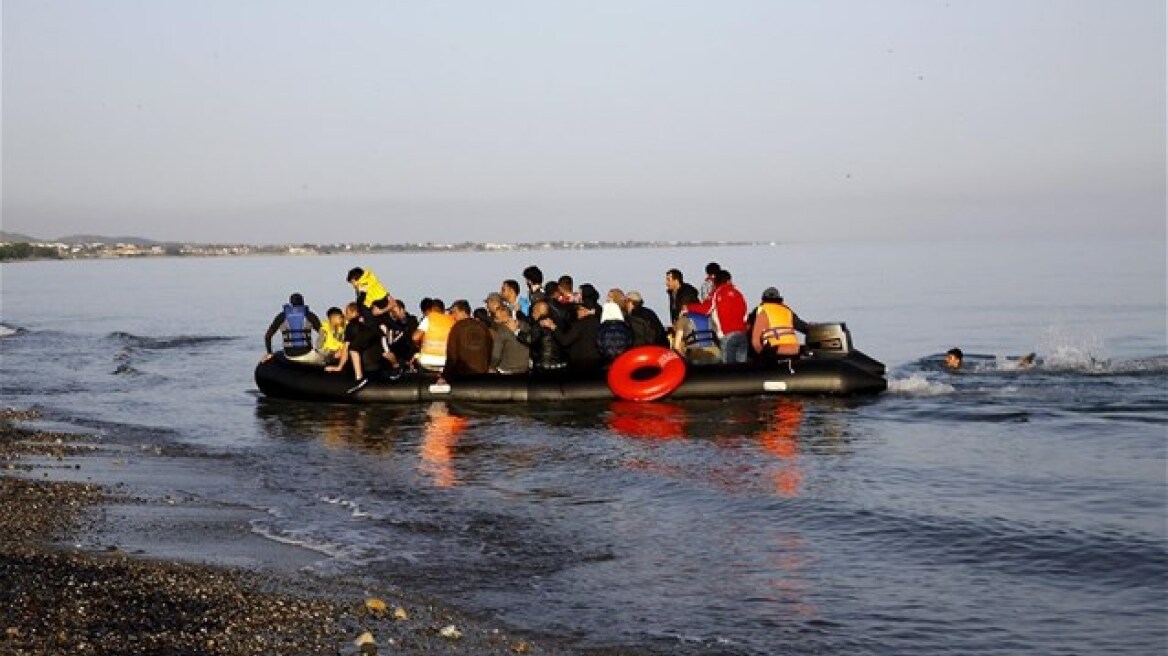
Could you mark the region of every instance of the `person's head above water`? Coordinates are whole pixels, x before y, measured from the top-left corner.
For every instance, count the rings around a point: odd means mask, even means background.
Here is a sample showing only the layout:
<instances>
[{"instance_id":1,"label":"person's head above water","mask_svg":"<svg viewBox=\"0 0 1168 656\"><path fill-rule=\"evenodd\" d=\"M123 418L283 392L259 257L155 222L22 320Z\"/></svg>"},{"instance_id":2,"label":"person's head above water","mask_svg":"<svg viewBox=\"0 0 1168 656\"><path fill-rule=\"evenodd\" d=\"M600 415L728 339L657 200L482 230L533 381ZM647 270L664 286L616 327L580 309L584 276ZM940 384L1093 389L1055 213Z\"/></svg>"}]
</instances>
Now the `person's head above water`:
<instances>
[{"instance_id":1,"label":"person's head above water","mask_svg":"<svg viewBox=\"0 0 1168 656\"><path fill-rule=\"evenodd\" d=\"M961 367L964 355L962 350L959 348L952 348L946 352L944 363L947 368L952 369L958 369Z\"/></svg>"}]
</instances>

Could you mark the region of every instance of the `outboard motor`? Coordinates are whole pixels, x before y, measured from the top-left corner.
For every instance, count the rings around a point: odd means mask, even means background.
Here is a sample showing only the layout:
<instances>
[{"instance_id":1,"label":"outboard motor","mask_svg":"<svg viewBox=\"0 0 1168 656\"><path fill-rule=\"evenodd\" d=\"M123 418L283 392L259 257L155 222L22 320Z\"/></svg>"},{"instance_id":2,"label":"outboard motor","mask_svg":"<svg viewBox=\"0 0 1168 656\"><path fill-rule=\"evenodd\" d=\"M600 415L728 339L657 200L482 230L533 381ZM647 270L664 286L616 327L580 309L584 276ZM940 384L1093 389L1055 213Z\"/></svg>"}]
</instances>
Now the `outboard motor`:
<instances>
[{"instance_id":1,"label":"outboard motor","mask_svg":"<svg viewBox=\"0 0 1168 656\"><path fill-rule=\"evenodd\" d=\"M860 368L880 376L885 375L885 368L884 364L859 351L854 349L851 335L845 323L840 322L808 324L808 332L806 336L805 349L810 356L837 359L845 359Z\"/></svg>"},{"instance_id":2,"label":"outboard motor","mask_svg":"<svg viewBox=\"0 0 1168 656\"><path fill-rule=\"evenodd\" d=\"M817 355L826 355L845 356L852 351L852 338L845 322L837 323L818 323L808 324L808 332L806 338L806 348Z\"/></svg>"}]
</instances>

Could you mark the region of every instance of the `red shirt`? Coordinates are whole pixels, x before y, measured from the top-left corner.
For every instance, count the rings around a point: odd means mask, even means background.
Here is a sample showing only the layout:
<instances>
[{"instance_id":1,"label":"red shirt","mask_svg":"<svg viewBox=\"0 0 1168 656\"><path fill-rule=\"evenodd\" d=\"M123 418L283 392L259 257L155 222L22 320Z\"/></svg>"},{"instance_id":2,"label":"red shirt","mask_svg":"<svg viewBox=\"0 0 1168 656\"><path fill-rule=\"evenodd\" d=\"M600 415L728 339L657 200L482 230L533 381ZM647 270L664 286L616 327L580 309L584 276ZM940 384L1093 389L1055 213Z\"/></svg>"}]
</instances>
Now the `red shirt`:
<instances>
[{"instance_id":1,"label":"red shirt","mask_svg":"<svg viewBox=\"0 0 1168 656\"><path fill-rule=\"evenodd\" d=\"M722 335L746 330L747 303L741 293L732 282L728 282L716 288L713 293L704 302L688 305L686 311L709 315L713 309Z\"/></svg>"}]
</instances>

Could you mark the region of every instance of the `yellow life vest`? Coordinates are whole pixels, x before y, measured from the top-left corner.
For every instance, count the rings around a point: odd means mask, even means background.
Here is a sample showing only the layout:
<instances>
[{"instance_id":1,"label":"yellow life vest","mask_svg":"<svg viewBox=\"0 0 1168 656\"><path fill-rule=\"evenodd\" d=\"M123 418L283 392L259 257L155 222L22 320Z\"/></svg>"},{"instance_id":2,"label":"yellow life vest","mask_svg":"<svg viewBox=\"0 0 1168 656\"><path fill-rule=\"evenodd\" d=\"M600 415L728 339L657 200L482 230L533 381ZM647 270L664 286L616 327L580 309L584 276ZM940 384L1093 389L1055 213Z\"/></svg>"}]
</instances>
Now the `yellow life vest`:
<instances>
[{"instance_id":1,"label":"yellow life vest","mask_svg":"<svg viewBox=\"0 0 1168 656\"><path fill-rule=\"evenodd\" d=\"M779 355L797 355L799 351L799 341L794 326L794 313L786 306L780 303L768 303L759 305L758 314L765 314L768 321L768 328L763 331L760 337L763 345L774 349Z\"/></svg>"},{"instance_id":2,"label":"yellow life vest","mask_svg":"<svg viewBox=\"0 0 1168 656\"><path fill-rule=\"evenodd\" d=\"M343 325L338 329L334 329L330 323L326 323L322 325L321 334L321 340L319 350L331 353L337 353L343 348L344 344L343 338L345 329Z\"/></svg>"},{"instance_id":3,"label":"yellow life vest","mask_svg":"<svg viewBox=\"0 0 1168 656\"><path fill-rule=\"evenodd\" d=\"M389 292L385 288L371 271L366 270L357 280L358 289L365 293L363 304L367 307L372 307L373 303L387 297Z\"/></svg>"},{"instance_id":4,"label":"yellow life vest","mask_svg":"<svg viewBox=\"0 0 1168 656\"><path fill-rule=\"evenodd\" d=\"M423 336L419 358L420 365L431 367L444 367L446 357L448 336L455 322L454 318L444 313L438 312L431 312L427 317L428 326Z\"/></svg>"}]
</instances>

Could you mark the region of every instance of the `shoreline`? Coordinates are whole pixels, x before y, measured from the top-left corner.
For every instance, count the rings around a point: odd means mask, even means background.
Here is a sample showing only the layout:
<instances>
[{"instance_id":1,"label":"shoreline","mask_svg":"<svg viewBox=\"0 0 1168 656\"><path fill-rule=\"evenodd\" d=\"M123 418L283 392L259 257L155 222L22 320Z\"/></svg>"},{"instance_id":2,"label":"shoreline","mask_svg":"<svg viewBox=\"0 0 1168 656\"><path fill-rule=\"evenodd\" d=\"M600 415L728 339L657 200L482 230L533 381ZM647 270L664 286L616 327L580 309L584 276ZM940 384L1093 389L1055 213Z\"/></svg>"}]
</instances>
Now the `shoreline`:
<instances>
[{"instance_id":1,"label":"shoreline","mask_svg":"<svg viewBox=\"0 0 1168 656\"><path fill-rule=\"evenodd\" d=\"M41 430L28 424L41 418L32 411L0 410L0 579L0 652L16 655L162 653L233 655L252 654L629 654L621 649L572 649L565 640L516 631L488 618L473 616L380 583L316 576L301 569L321 556L305 549L266 540L247 531L247 520L256 511L201 503L172 487L171 494L142 496L133 482L132 460L149 459L153 476L171 476L183 457L156 453L136 453L125 445L106 443L100 436ZM115 482L119 473L132 483Z\"/></svg>"},{"instance_id":2,"label":"shoreline","mask_svg":"<svg viewBox=\"0 0 1168 656\"><path fill-rule=\"evenodd\" d=\"M350 248L312 244L305 245L183 244L190 251L178 253L160 253L146 252L120 253L115 250L106 250L77 254L7 258L0 258L0 264L43 261L116 260L277 256L282 257L314 257L340 255L403 255L426 254L507 253L578 251L582 250L603 251L652 249L689 249L706 248L773 247L780 244L775 241L688 241L684 242L576 242L501 244L406 245L344 244ZM54 247L47 243L37 242L46 247Z\"/></svg>"}]
</instances>

